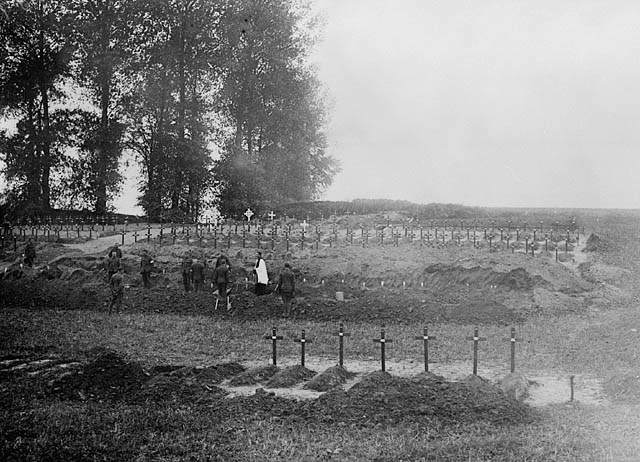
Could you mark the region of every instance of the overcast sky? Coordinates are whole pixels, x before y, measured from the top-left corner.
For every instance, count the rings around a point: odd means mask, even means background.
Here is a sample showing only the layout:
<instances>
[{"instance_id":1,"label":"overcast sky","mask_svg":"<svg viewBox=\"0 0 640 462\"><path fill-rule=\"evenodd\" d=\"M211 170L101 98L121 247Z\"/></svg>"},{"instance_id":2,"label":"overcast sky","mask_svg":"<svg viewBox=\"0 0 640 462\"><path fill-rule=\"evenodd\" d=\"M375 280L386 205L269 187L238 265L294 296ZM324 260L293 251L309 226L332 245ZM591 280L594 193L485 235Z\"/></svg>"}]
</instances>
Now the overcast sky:
<instances>
[{"instance_id":1,"label":"overcast sky","mask_svg":"<svg viewBox=\"0 0 640 462\"><path fill-rule=\"evenodd\" d=\"M420 202L449 202L486 206L614 207L640 208L640 2L569 0L502 1L354 0L315 0L326 19L325 31L314 58L332 100L332 118L329 130L330 153L342 162L342 169L323 199L334 200L373 197L404 199Z\"/></svg>"}]
</instances>

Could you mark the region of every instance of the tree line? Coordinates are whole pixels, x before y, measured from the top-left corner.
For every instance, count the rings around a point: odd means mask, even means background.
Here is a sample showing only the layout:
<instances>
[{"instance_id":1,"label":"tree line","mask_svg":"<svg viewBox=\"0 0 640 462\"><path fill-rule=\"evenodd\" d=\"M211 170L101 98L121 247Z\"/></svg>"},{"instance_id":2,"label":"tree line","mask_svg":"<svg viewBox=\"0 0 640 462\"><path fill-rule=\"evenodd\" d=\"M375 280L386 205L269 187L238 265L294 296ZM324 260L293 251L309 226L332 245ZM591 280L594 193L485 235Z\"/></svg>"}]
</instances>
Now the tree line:
<instances>
[{"instance_id":1,"label":"tree line","mask_svg":"<svg viewBox=\"0 0 640 462\"><path fill-rule=\"evenodd\" d=\"M258 211L279 203L313 200L330 184L339 166L326 152L325 126L326 114L318 78L307 60L319 30L308 6L293 0L10 0L0 5L0 117L15 122L15 129L0 131L0 159L5 163L5 205L24 214L48 213L53 207L85 208L103 216L123 184L120 165L124 151L133 153L140 167L138 202L151 219L196 219L206 207L217 206L223 215L236 216L249 205Z\"/></svg>"}]
</instances>

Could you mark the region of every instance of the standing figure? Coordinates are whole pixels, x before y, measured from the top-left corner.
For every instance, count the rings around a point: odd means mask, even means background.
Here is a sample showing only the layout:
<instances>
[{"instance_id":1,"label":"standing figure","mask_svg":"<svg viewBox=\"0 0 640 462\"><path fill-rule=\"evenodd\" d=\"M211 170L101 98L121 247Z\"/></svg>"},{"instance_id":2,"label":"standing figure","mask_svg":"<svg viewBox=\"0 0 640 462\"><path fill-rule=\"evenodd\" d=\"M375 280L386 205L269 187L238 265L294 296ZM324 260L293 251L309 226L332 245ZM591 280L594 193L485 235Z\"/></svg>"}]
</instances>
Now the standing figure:
<instances>
[{"instance_id":1,"label":"standing figure","mask_svg":"<svg viewBox=\"0 0 640 462\"><path fill-rule=\"evenodd\" d=\"M256 295L263 295L267 292L268 276L265 259L263 259L260 250L257 253L257 259L253 270L256 275L256 279L255 290Z\"/></svg>"},{"instance_id":2,"label":"standing figure","mask_svg":"<svg viewBox=\"0 0 640 462\"><path fill-rule=\"evenodd\" d=\"M107 257L106 264L105 264L108 276L107 280L110 284L111 278L114 274L118 272L118 271L121 266L120 261L116 256L115 254L111 254L111 256Z\"/></svg>"},{"instance_id":3,"label":"standing figure","mask_svg":"<svg viewBox=\"0 0 640 462\"><path fill-rule=\"evenodd\" d=\"M191 266L192 278L195 293L203 290L204 277L205 267L203 263L197 259L193 259L193 262Z\"/></svg>"},{"instance_id":4,"label":"standing figure","mask_svg":"<svg viewBox=\"0 0 640 462\"><path fill-rule=\"evenodd\" d=\"M217 287L217 295L216 302L214 310L217 310L218 306L220 300L225 300L227 305L228 312L231 308L231 304L228 295L229 294L228 285L230 282L230 268L227 264L226 258L222 260L219 259L219 264L216 268L213 275L213 280Z\"/></svg>"},{"instance_id":5,"label":"standing figure","mask_svg":"<svg viewBox=\"0 0 640 462\"><path fill-rule=\"evenodd\" d=\"M27 266L31 267L32 266L36 256L36 253L35 246L31 238L29 238L26 245L25 244L24 253L24 262Z\"/></svg>"},{"instance_id":6,"label":"standing figure","mask_svg":"<svg viewBox=\"0 0 640 462\"><path fill-rule=\"evenodd\" d=\"M295 294L295 276L289 263L285 263L284 267L279 276L279 281L277 287L277 291L281 296L284 306L284 315L289 317L290 313L291 302Z\"/></svg>"},{"instance_id":7,"label":"standing figure","mask_svg":"<svg viewBox=\"0 0 640 462\"><path fill-rule=\"evenodd\" d=\"M189 292L191 288L191 280L192 264L193 262L189 252L187 253L184 258L182 262L182 276L184 288L186 292Z\"/></svg>"},{"instance_id":8,"label":"standing figure","mask_svg":"<svg viewBox=\"0 0 640 462\"><path fill-rule=\"evenodd\" d=\"M117 312L121 311L122 306L122 302L124 291L122 268L118 268L117 272L111 276L110 281L111 294L111 298L109 306L109 314L111 314L114 307L115 306Z\"/></svg>"},{"instance_id":9,"label":"standing figure","mask_svg":"<svg viewBox=\"0 0 640 462\"><path fill-rule=\"evenodd\" d=\"M150 275L153 269L153 265L154 261L148 253L149 252L145 249L141 258L141 273L142 277L143 285L145 289L150 289Z\"/></svg>"},{"instance_id":10,"label":"standing figure","mask_svg":"<svg viewBox=\"0 0 640 462\"><path fill-rule=\"evenodd\" d=\"M109 249L108 256L110 257L114 255L119 259L123 258L122 257L122 252L120 248L118 243L115 243L114 246Z\"/></svg>"}]
</instances>

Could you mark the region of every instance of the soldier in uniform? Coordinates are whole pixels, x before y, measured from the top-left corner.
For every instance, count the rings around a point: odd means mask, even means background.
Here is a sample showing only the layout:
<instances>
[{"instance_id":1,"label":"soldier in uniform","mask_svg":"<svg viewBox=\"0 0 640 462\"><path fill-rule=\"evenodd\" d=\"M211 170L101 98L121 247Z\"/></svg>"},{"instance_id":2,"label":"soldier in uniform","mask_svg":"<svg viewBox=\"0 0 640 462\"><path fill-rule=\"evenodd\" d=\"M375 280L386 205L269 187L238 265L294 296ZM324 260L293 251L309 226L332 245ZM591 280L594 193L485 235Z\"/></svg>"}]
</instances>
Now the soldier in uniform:
<instances>
[{"instance_id":1,"label":"soldier in uniform","mask_svg":"<svg viewBox=\"0 0 640 462\"><path fill-rule=\"evenodd\" d=\"M150 275L153 269L153 265L154 261L153 260L146 249L145 249L141 258L141 272L143 284L144 288L146 289L150 288Z\"/></svg>"},{"instance_id":2,"label":"soldier in uniform","mask_svg":"<svg viewBox=\"0 0 640 462\"><path fill-rule=\"evenodd\" d=\"M193 259L193 262L191 266L191 274L195 293L203 290L205 266L202 262L197 259Z\"/></svg>"},{"instance_id":3,"label":"soldier in uniform","mask_svg":"<svg viewBox=\"0 0 640 462\"><path fill-rule=\"evenodd\" d=\"M24 262L27 266L31 267L32 266L36 256L36 253L35 246L31 238L29 238L26 245L25 244L24 253Z\"/></svg>"},{"instance_id":4,"label":"soldier in uniform","mask_svg":"<svg viewBox=\"0 0 640 462\"><path fill-rule=\"evenodd\" d=\"M115 254L110 255L112 256L107 257L106 264L106 268L108 275L108 279L106 279L110 282L113 275L118 272L118 270L120 267L120 261L115 255Z\"/></svg>"},{"instance_id":5,"label":"soldier in uniform","mask_svg":"<svg viewBox=\"0 0 640 462\"><path fill-rule=\"evenodd\" d=\"M184 288L186 292L189 292L191 288L192 262L193 262L189 252L184 256L181 267L182 271L182 276Z\"/></svg>"},{"instance_id":6,"label":"soldier in uniform","mask_svg":"<svg viewBox=\"0 0 640 462\"><path fill-rule=\"evenodd\" d=\"M109 249L108 255L110 258L113 254L114 255L119 259L123 258L122 257L122 252L120 248L118 243L115 243L114 246Z\"/></svg>"},{"instance_id":7,"label":"soldier in uniform","mask_svg":"<svg viewBox=\"0 0 640 462\"><path fill-rule=\"evenodd\" d=\"M228 295L228 291L227 287L230 282L230 268L227 264L226 256L225 259L219 261L213 275L213 280L217 287L217 297L215 307L214 309L217 310L218 306L220 300L226 300L227 306L227 311L231 310L231 304Z\"/></svg>"},{"instance_id":8,"label":"soldier in uniform","mask_svg":"<svg viewBox=\"0 0 640 462\"><path fill-rule=\"evenodd\" d=\"M118 268L117 272L111 276L110 282L111 294L111 300L109 306L109 314L111 314L114 307L115 306L117 312L121 310L122 306L122 302L124 291L122 268Z\"/></svg>"},{"instance_id":9,"label":"soldier in uniform","mask_svg":"<svg viewBox=\"0 0 640 462\"><path fill-rule=\"evenodd\" d=\"M284 267L279 276L279 281L276 289L283 301L284 307L284 315L289 317L290 313L291 302L295 294L295 277L289 263L285 263Z\"/></svg>"}]
</instances>

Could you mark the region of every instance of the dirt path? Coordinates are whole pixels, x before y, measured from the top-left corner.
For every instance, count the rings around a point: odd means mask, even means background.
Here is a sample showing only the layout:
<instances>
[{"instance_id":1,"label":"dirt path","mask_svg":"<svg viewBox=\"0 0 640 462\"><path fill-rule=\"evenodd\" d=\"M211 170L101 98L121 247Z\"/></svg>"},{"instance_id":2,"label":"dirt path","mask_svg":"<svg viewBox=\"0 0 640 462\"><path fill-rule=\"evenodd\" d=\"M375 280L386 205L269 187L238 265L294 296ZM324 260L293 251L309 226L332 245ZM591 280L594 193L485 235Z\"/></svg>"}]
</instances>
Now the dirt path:
<instances>
[{"instance_id":1,"label":"dirt path","mask_svg":"<svg viewBox=\"0 0 640 462\"><path fill-rule=\"evenodd\" d=\"M526 403L537 407L553 404L560 404L570 402L570 374L563 374L532 370L522 372L532 383ZM604 396L600 380L595 377L587 375L575 375L574 380L574 401L590 405L605 405L609 403ZM472 373L471 363L464 361L456 361L444 364L436 363L430 364L430 371L452 381L461 381ZM418 361L386 361L386 369L390 374L405 377L414 376L424 371L424 364ZM345 384L345 388L349 388L361 380L363 374L379 370L380 361L350 360L343 365L350 371L359 375ZM314 399L323 393L303 389L301 385L291 388L276 388L268 390L279 396L300 399ZM478 369L478 375L496 383L508 373L503 364L486 364ZM307 357L305 363L306 367L317 372L321 372L335 365L335 358ZM232 396L253 394L257 388L263 388L263 385L232 387L223 382L222 387L229 391ZM298 364L299 357L281 358L280 367ZM249 361L241 363L249 368L264 366L264 361Z\"/></svg>"},{"instance_id":2,"label":"dirt path","mask_svg":"<svg viewBox=\"0 0 640 462\"><path fill-rule=\"evenodd\" d=\"M117 234L111 236L101 237L80 243L68 244L64 244L67 248L81 251L88 254L95 254L104 253L115 244L122 244L122 234ZM136 232L138 241L142 241L146 240L147 232L146 231L131 231L124 234L124 247L131 245L133 245L136 239L135 236ZM160 227L152 227L150 235L152 239L156 237L160 234ZM166 228L163 236L167 236Z\"/></svg>"}]
</instances>

